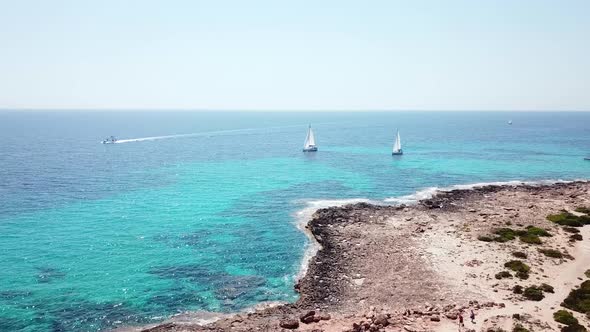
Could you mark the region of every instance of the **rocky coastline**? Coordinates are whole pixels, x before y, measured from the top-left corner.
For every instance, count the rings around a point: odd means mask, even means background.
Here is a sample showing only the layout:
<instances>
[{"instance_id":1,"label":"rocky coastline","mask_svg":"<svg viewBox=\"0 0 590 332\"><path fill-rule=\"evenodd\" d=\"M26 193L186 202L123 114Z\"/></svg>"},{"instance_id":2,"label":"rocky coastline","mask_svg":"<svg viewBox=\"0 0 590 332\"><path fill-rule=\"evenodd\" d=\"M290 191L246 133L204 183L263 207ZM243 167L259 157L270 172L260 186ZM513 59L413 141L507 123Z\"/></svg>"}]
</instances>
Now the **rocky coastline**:
<instances>
[{"instance_id":1,"label":"rocky coastline","mask_svg":"<svg viewBox=\"0 0 590 332\"><path fill-rule=\"evenodd\" d=\"M579 227L580 241L572 241L571 236L562 226L547 219L548 215L567 211L577 215L585 215L574 211L582 207L590 207L590 182L572 182L547 185L495 185L441 192L412 206L386 206L360 203L317 210L306 227L321 247L310 261L306 273L295 286L300 295L297 303L278 305L249 312L227 315L212 323L200 325L189 320L183 321L174 318L162 324L134 329L147 332L178 331L355 331L457 331L459 314L467 320L472 309L476 315L475 323L466 321L464 331L510 331L520 325L524 330L557 331L564 326L553 320L552 315L566 295L584 275L584 270L590 267L590 247L584 241L590 241L590 226ZM553 292L540 301L530 301L512 290L516 287L551 283ZM513 271L505 271L505 263L512 261L514 252L522 252L525 258L521 260L530 268L525 279L515 276ZM549 236L540 238L529 236L527 230L544 229ZM521 235L505 240L497 231L507 229ZM559 259L542 255L543 250L564 253ZM581 323L587 325L590 321L583 315L574 313ZM503 279L496 276L504 271L511 276ZM539 239L538 243L526 242L530 238ZM496 237L490 241L484 241L490 234Z\"/></svg>"}]
</instances>

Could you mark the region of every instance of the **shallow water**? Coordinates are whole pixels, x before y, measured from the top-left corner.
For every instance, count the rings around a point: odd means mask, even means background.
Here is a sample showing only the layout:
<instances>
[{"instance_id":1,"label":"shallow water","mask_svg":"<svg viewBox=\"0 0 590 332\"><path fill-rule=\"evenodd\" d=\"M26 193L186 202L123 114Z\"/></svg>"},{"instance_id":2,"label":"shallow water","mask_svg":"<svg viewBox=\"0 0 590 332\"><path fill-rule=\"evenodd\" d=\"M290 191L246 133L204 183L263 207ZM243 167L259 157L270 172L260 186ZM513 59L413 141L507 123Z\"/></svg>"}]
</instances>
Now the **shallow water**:
<instances>
[{"instance_id":1,"label":"shallow water","mask_svg":"<svg viewBox=\"0 0 590 332\"><path fill-rule=\"evenodd\" d=\"M428 187L494 181L558 179L586 179L590 173L590 162L582 160L590 151L590 113L476 113L442 112L357 113L141 113L0 112L0 168L0 291L0 331L95 331L121 325L156 321L185 310L235 311L263 301L296 301L293 286L308 240L296 227L297 213L310 203L353 198L380 200L407 195ZM313 123L320 152L304 155L301 150L308 122ZM397 158L390 155L396 127L400 129L405 155ZM109 134L128 140L111 146L98 143Z\"/></svg>"}]
</instances>

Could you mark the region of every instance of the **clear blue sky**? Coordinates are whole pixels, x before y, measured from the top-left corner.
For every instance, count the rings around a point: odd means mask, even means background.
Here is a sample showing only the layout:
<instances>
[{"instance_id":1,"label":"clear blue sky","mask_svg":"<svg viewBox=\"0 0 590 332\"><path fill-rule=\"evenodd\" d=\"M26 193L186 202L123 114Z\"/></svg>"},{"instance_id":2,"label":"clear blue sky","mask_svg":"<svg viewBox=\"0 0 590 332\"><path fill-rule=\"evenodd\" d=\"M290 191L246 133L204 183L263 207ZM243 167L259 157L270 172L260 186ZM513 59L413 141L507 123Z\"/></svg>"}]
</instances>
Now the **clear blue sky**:
<instances>
[{"instance_id":1,"label":"clear blue sky","mask_svg":"<svg viewBox=\"0 0 590 332\"><path fill-rule=\"evenodd\" d=\"M212 109L289 110L435 109L456 110L590 110L590 0L503 0L321 1L317 0L229 1L71 0L0 0L0 108Z\"/></svg>"}]
</instances>

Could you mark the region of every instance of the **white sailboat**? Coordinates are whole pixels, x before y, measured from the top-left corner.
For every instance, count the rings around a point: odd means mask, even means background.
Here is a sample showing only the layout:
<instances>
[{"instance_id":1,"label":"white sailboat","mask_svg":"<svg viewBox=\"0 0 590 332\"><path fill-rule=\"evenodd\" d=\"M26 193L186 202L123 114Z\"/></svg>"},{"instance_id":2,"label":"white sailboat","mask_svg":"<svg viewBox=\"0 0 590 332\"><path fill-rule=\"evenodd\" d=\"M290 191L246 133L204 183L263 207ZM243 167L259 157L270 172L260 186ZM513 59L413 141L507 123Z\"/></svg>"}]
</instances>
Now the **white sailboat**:
<instances>
[{"instance_id":1,"label":"white sailboat","mask_svg":"<svg viewBox=\"0 0 590 332\"><path fill-rule=\"evenodd\" d=\"M402 155L403 153L399 131L398 129L396 136L396 139L394 144L393 146L392 155Z\"/></svg>"},{"instance_id":2,"label":"white sailboat","mask_svg":"<svg viewBox=\"0 0 590 332\"><path fill-rule=\"evenodd\" d=\"M303 149L303 152L314 152L318 150L316 145L315 140L314 134L310 123L308 130Z\"/></svg>"}]
</instances>

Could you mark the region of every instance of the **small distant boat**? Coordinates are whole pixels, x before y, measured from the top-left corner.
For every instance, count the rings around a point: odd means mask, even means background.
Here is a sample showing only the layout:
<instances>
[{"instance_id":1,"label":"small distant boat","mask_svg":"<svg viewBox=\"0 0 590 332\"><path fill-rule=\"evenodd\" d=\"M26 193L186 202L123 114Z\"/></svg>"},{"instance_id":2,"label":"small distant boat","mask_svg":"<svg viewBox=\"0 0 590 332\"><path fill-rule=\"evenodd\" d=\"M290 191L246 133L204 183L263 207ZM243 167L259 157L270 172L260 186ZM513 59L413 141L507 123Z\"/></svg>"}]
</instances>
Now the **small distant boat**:
<instances>
[{"instance_id":1,"label":"small distant boat","mask_svg":"<svg viewBox=\"0 0 590 332\"><path fill-rule=\"evenodd\" d=\"M102 141L102 144L113 144L117 142L117 141L116 137L112 136L111 136L107 138Z\"/></svg>"},{"instance_id":2,"label":"small distant boat","mask_svg":"<svg viewBox=\"0 0 590 332\"><path fill-rule=\"evenodd\" d=\"M392 155L403 155L403 151L402 149L400 135L398 130L397 132L395 141L393 146Z\"/></svg>"},{"instance_id":3,"label":"small distant boat","mask_svg":"<svg viewBox=\"0 0 590 332\"><path fill-rule=\"evenodd\" d=\"M590 155L589 157L585 157L584 160L586 160L590 161Z\"/></svg>"},{"instance_id":4,"label":"small distant boat","mask_svg":"<svg viewBox=\"0 0 590 332\"><path fill-rule=\"evenodd\" d=\"M509 120L508 123L510 125L514 124L513 123L512 120Z\"/></svg>"},{"instance_id":5,"label":"small distant boat","mask_svg":"<svg viewBox=\"0 0 590 332\"><path fill-rule=\"evenodd\" d=\"M316 146L314 134L310 123L308 130L303 149L303 152L314 152L318 150L317 146Z\"/></svg>"}]
</instances>

